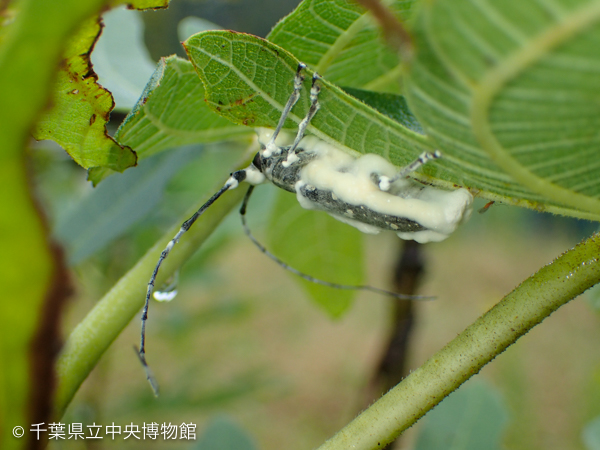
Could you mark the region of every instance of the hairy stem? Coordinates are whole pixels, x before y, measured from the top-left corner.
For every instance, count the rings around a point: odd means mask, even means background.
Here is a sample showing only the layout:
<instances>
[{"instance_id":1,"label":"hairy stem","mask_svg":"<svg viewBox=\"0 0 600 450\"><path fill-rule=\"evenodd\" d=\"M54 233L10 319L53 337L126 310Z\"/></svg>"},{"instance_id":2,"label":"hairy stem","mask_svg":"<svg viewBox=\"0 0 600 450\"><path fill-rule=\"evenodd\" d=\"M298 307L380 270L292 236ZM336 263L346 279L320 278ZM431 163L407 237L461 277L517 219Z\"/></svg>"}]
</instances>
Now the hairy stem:
<instances>
[{"instance_id":1,"label":"hairy stem","mask_svg":"<svg viewBox=\"0 0 600 450\"><path fill-rule=\"evenodd\" d=\"M133 317L137 315L143 305L148 281L163 249L178 231L182 222L193 214L207 199L205 197L196 205L147 252L132 269L125 274L76 327L69 337L57 361L58 388L55 403L55 418L60 418L81 384L95 366L102 355ZM184 234L162 266L157 278L157 286L169 278L195 252L232 208L240 202L246 190L238 189L227 193L207 211L189 231ZM139 380L143 380L142 371Z\"/></svg>"},{"instance_id":2,"label":"hairy stem","mask_svg":"<svg viewBox=\"0 0 600 450\"><path fill-rule=\"evenodd\" d=\"M356 450L379 449L389 443L431 409L510 345L557 309L600 281L600 236L595 234L562 255L526 280L490 310L400 383L319 448L319 450L339 450L351 448Z\"/></svg>"}]
</instances>

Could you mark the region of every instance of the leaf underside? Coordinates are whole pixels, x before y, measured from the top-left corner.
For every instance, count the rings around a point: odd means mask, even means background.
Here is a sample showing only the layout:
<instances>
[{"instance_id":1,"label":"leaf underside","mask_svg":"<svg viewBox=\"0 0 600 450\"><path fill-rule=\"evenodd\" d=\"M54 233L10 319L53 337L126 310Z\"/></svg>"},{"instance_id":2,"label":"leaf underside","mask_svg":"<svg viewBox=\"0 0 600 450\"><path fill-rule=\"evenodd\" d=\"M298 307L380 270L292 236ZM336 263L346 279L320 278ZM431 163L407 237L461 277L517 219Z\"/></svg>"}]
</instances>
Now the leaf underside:
<instances>
[{"instance_id":1,"label":"leaf underside","mask_svg":"<svg viewBox=\"0 0 600 450\"><path fill-rule=\"evenodd\" d=\"M443 176L482 191L490 192L517 202L528 201L540 209L567 206L580 211L571 211L571 215L596 219L600 218L600 160L597 155L600 142L600 57L597 50L600 39L600 1L539 1L441 0L425 4L415 28L418 55L412 65L407 85L409 103L430 137L435 140L444 153Z\"/></svg>"},{"instance_id":2,"label":"leaf underside","mask_svg":"<svg viewBox=\"0 0 600 450\"><path fill-rule=\"evenodd\" d=\"M386 92L399 93L401 88L399 81L401 68L397 54L382 43L379 25L367 10L356 3L343 0L336 0L325 2L318 0L304 0L297 9L278 23L267 37L269 41L285 49L329 81L339 86ZM398 18L407 20L415 0L385 1Z\"/></svg>"},{"instance_id":3,"label":"leaf underside","mask_svg":"<svg viewBox=\"0 0 600 450\"><path fill-rule=\"evenodd\" d=\"M270 218L269 243L273 253L296 269L329 282L351 285L361 285L363 280L363 259L362 236L359 231L338 221L321 211L311 211L300 208L294 194L280 190ZM335 289L303 280L294 275L313 300L332 317L337 318L350 308L356 291Z\"/></svg>"},{"instance_id":4,"label":"leaf underside","mask_svg":"<svg viewBox=\"0 0 600 450\"><path fill-rule=\"evenodd\" d=\"M439 147L445 158L424 168L420 178L440 187L465 186L479 196L521 206L589 219L600 219L596 195L600 186L595 164L590 164L597 138L597 102L585 92L597 92L593 60L577 74L557 72L555 79L549 73L552 67L545 66L539 74L523 75L523 85L505 93L506 97L495 100L490 123L502 141L513 146L520 159L517 169L499 160L484 137L481 115L472 111L486 94L471 95L464 79L477 77L477 65L464 54L464 32L471 38L478 32L489 33L494 27L469 24L477 30L462 27L474 6L464 0L460 9L441 1L425 9L417 19L415 30L418 51L407 82L410 105L433 141L416 136L400 124L385 119L323 79L320 100L322 107L309 128L310 133L347 151L381 154L397 166L405 165L422 151ZM255 126L274 126L291 91L293 76L298 62L295 57L269 42L244 34L214 30L194 36L185 43L188 53L206 87L207 103L218 113L237 123ZM329 10L318 1L306 2L274 28L271 37L278 42L292 48L326 72L338 62L341 72L330 72L336 81L343 82L343 52L353 50L362 25L371 24L357 6L348 6L343 2L333 2ZM308 78L301 98L285 127L294 128L308 109ZM456 68L447 69L435 50L440 41L450 56L456 55L463 78L455 75ZM373 64L350 68L364 76L373 70L376 78L390 76L396 69ZM580 99L573 108L563 100L566 91L554 82L580 91L573 99ZM495 61L484 51L478 65L485 68ZM475 52L487 47L477 40L466 50ZM308 34L311 45L301 45L301 30ZM294 23L291 17L306 18L306 28ZM331 37L318 32L327 30L337 30ZM347 79L349 86L354 87L362 82ZM531 96L538 96L543 102L528 102ZM552 35L553 28L546 28L543 36ZM399 11L401 2L393 2L392 8ZM338 20L332 12L345 10ZM492 66L496 72L502 72L504 66ZM552 192L553 185L557 185L564 191ZM589 86L581 86L582 77L588 80ZM527 100L510 102L511 96ZM532 170L524 174L519 172L522 167ZM447 39L450 32L456 33L455 39ZM547 85L537 84L541 76Z\"/></svg>"},{"instance_id":5,"label":"leaf underside","mask_svg":"<svg viewBox=\"0 0 600 450\"><path fill-rule=\"evenodd\" d=\"M344 1L324 2L310 0L302 3L292 14L281 21L269 36L270 42L248 35L226 31L210 31L193 36L183 44L205 87L207 105L223 117L241 125L274 127L292 90L294 75L300 58L328 80L321 79L320 109L309 127L308 132L349 152L380 154L399 167L412 161L424 150L441 149L444 155L442 160L426 166L418 177L427 182L445 188L464 185L477 195L493 200L578 217L596 219L600 217L593 209L571 204L547 195L543 189L517 182L511 172L499 167L475 138L467 150L477 149L478 159L470 160L463 148L460 157L430 129L434 126L427 119L432 105L419 109L410 89L409 105L416 110L428 137L418 135L424 131L410 114L390 120L339 89L329 81L348 87L398 92L395 88L401 71L398 59L380 42L373 19L360 7ZM270 230L273 249L295 267L303 267L297 250L282 231L280 210L276 208ZM294 131L308 109L311 70L307 70L300 100L290 115L285 127ZM417 21L416 32L418 55L412 65L408 85L412 90L419 70L431 57L419 34L422 16ZM334 277L317 257L304 269L325 279ZM454 128L453 144L471 134L474 124L468 124L462 128ZM392 9L405 18L409 15L410 2L390 2ZM311 293L317 302L336 315L334 303L327 304L319 294ZM310 220L314 212L301 211L296 205L298 220ZM447 102L446 93L438 89L431 91ZM284 193L280 193L278 205L285 204ZM390 97L389 108L398 100ZM314 226L306 225L316 237ZM385 115L387 107L378 107ZM369 57L377 57L376 63Z\"/></svg>"},{"instance_id":6,"label":"leaf underside","mask_svg":"<svg viewBox=\"0 0 600 450\"><path fill-rule=\"evenodd\" d=\"M286 51L265 40L250 35L226 31L211 31L194 35L183 44L205 86L207 103L216 112L236 123L257 127L275 127L293 88L293 81L298 65L298 60ZM319 99L321 108L307 129L312 134L351 153L374 153L379 154L399 166L405 165L425 150L431 148L423 136L384 116L322 78ZM308 110L311 70L305 70L306 75L300 99L286 122L286 128L296 129Z\"/></svg>"},{"instance_id":7,"label":"leaf underside","mask_svg":"<svg viewBox=\"0 0 600 450\"><path fill-rule=\"evenodd\" d=\"M135 149L140 160L166 149L197 143L205 143L218 141L238 136L247 136L253 134L253 130L232 123L228 120L217 115L205 105L203 86L190 62L174 56L170 56L160 60L158 67L136 106L121 125L115 136L118 141Z\"/></svg>"}]
</instances>

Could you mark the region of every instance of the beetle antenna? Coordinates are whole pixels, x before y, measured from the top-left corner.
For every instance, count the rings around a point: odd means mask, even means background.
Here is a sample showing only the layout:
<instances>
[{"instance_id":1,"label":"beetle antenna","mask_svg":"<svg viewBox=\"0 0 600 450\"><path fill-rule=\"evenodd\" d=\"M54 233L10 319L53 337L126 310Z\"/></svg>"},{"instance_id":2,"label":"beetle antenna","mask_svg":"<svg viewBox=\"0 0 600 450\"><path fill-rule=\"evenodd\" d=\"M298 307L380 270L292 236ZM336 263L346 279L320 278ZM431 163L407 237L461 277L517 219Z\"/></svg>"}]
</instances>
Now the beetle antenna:
<instances>
[{"instance_id":1,"label":"beetle antenna","mask_svg":"<svg viewBox=\"0 0 600 450\"><path fill-rule=\"evenodd\" d=\"M403 300L432 300L436 297L424 296L416 296L397 293L366 285L350 285L328 282L304 273L287 264L268 250L254 237L249 228L246 221L246 212L248 203L255 186L251 185L248 190L244 198L240 211L241 222L245 233L259 250L283 268L307 281L336 289L349 290L360 290L372 292L382 295L389 296Z\"/></svg>"},{"instance_id":2,"label":"beetle antenna","mask_svg":"<svg viewBox=\"0 0 600 450\"><path fill-rule=\"evenodd\" d=\"M236 188L240 182L245 180L247 168L233 173L221 189L214 194L187 220L182 224L178 232L169 242L161 254L148 283L145 301L141 317L141 325L140 346L139 350L136 349L139 358L145 370L147 379L149 382L155 395L158 396L158 384L150 369L146 359L145 345L146 337L146 325L150 300L152 296L156 280L160 267L182 235L187 232L200 216L222 195L230 189Z\"/></svg>"}]
</instances>

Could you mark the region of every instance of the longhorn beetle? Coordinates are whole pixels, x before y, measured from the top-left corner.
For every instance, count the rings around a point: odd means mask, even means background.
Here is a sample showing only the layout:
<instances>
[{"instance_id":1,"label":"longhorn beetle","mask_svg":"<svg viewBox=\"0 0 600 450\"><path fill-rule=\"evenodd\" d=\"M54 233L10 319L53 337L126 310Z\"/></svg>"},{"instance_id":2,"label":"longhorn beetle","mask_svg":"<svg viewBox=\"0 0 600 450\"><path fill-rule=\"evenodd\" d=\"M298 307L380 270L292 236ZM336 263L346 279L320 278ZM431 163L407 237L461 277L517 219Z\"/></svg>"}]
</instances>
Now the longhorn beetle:
<instances>
[{"instance_id":1,"label":"longhorn beetle","mask_svg":"<svg viewBox=\"0 0 600 450\"><path fill-rule=\"evenodd\" d=\"M432 153L424 152L412 163L400 170L379 155L369 154L356 158L313 136L304 137L308 125L320 108L318 100L320 89L318 74L313 74L308 113L300 123L295 139L291 145L279 145L277 140L288 115L299 99L304 79L303 72L306 66L300 62L295 75L293 91L285 105L275 130L258 130L261 149L247 168L234 172L222 187L191 217L183 223L179 231L162 252L148 284L141 320L141 339L138 354L153 390L157 395L158 387L145 359L145 330L149 305L158 271L163 261L182 236L194 223L221 195L245 181L250 184L240 210L242 223L245 233L260 250L284 268L309 281L336 288L367 290L404 299L422 299L428 297L410 296L394 293L368 286L351 286L332 283L317 279L292 268L271 253L254 238L246 224L245 215L249 199L255 185L268 181L285 190L295 193L303 208L323 210L339 220L353 226L366 233L378 233L383 230L395 231L401 239L412 239L419 242L439 241L444 239L471 214L472 195L465 189L446 191L420 184L406 177L428 161L442 156L438 151Z\"/></svg>"}]
</instances>

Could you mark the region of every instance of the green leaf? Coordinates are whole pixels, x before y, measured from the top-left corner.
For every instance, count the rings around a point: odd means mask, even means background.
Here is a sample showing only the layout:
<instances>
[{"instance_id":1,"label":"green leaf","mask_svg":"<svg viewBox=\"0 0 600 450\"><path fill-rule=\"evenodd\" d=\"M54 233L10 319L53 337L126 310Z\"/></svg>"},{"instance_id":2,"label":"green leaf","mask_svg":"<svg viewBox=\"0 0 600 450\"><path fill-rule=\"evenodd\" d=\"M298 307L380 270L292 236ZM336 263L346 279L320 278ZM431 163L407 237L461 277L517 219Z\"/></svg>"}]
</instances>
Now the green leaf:
<instances>
[{"instance_id":1,"label":"green leaf","mask_svg":"<svg viewBox=\"0 0 600 450\"><path fill-rule=\"evenodd\" d=\"M39 140L50 139L60 144L78 164L85 168L100 166L109 168L116 171L121 171L136 164L136 154L129 148L120 146L107 134L106 124L114 104L111 94L96 82L96 76L91 69L89 54L102 28L97 18L93 18L86 21L80 28L76 36L71 39L64 54L63 69L59 71L54 90L51 110L45 113L39 121L34 132L34 137Z\"/></svg>"},{"instance_id":2,"label":"green leaf","mask_svg":"<svg viewBox=\"0 0 600 450\"><path fill-rule=\"evenodd\" d=\"M440 163L444 170L442 176L457 183L489 193L488 197L498 196L507 202L570 215L598 220L600 216L600 168L598 156L600 141L600 62L597 43L600 39L600 0L541 2L514 0L496 1L440 0L424 3L415 30L417 57L412 64L407 86L409 104L428 134L436 140L445 157Z\"/></svg>"},{"instance_id":3,"label":"green leaf","mask_svg":"<svg viewBox=\"0 0 600 450\"><path fill-rule=\"evenodd\" d=\"M0 438L0 447L4 449L25 448L25 443L17 441L9 431L15 426L25 426L31 417L32 368L31 344L38 325L42 322L41 309L47 296L53 269L59 263L49 251L46 231L29 191L30 181L27 175L23 154L13 151L20 148L14 144L11 149L6 143L12 139L0 124L0 136L3 140L0 169L0 188L4 193L0 210L0 221L2 253L1 274L0 278L5 299L0 304L0 422L4 428ZM27 130L21 127L18 144L22 144ZM0 75L0 94L8 86ZM46 318L46 323L52 319Z\"/></svg>"},{"instance_id":4,"label":"green leaf","mask_svg":"<svg viewBox=\"0 0 600 450\"><path fill-rule=\"evenodd\" d=\"M412 114L404 97L400 95L376 92L344 87L343 89L349 94L364 102L381 113L387 116L411 130L420 134L424 134L423 129L416 117Z\"/></svg>"},{"instance_id":5,"label":"green leaf","mask_svg":"<svg viewBox=\"0 0 600 450\"><path fill-rule=\"evenodd\" d=\"M582 432L582 439L585 445L587 450L600 450L600 417L597 417L586 425Z\"/></svg>"},{"instance_id":6,"label":"green leaf","mask_svg":"<svg viewBox=\"0 0 600 450\"><path fill-rule=\"evenodd\" d=\"M115 0L113 4L125 4L129 7L133 9L137 9L141 10L148 9L160 9L167 8L169 4L170 0Z\"/></svg>"},{"instance_id":7,"label":"green leaf","mask_svg":"<svg viewBox=\"0 0 600 450\"><path fill-rule=\"evenodd\" d=\"M253 36L227 31L211 31L194 35L183 44L205 86L208 105L220 114L236 123L260 127L275 127L284 105L292 92L294 75L299 61L286 51L267 41ZM320 97L321 108L307 129L310 133L327 142L351 153L375 153L383 156L396 165L402 166L412 161L423 151L431 148L425 138L369 107L322 78ZM298 103L286 123L287 127L297 127L308 109L311 71L307 69L305 85ZM430 174L435 172L435 164L425 166L424 171Z\"/></svg>"},{"instance_id":8,"label":"green leaf","mask_svg":"<svg viewBox=\"0 0 600 450\"><path fill-rule=\"evenodd\" d=\"M206 106L203 86L192 65L187 61L175 56L170 56L161 60L152 78L148 83L139 101L115 134L115 138L122 144L134 148L141 160L168 148L197 143L204 143L251 135L253 131L245 127L240 127L217 115Z\"/></svg>"},{"instance_id":9,"label":"green leaf","mask_svg":"<svg viewBox=\"0 0 600 450\"><path fill-rule=\"evenodd\" d=\"M264 40L252 36L224 31L213 31L198 34L184 43L190 57L205 85L208 104L223 116L238 123L274 127L291 92L298 61L284 50ZM274 253L295 268L327 281L353 285L360 283L362 274L361 234L321 213L304 211L288 198L284 201L280 194L280 203L274 214L270 233L276 235L271 239ZM383 155L399 165L404 165L412 160L427 147L426 139L416 131L416 121L407 111L403 118L410 127L406 127L362 103L326 81L321 80L322 91L319 98L322 106L309 127L309 131L327 141L354 153L374 152ZM303 282L314 300L332 316L338 317L349 307L353 292L335 290ZM309 102L308 95L310 78L307 70L306 87L287 124L296 127L305 114ZM384 100L373 93L370 100L379 102L380 108L386 102L399 107L403 101L397 95ZM278 218L285 214L293 216L304 225L290 228L290 223ZM306 252L297 249L316 248L309 259ZM319 249L326 249L323 258Z\"/></svg>"},{"instance_id":10,"label":"green leaf","mask_svg":"<svg viewBox=\"0 0 600 450\"><path fill-rule=\"evenodd\" d=\"M91 67L90 54L101 31L100 18L90 18L81 25L76 35L71 38L64 52L64 60L58 73L52 100L52 108L42 116L33 132L35 139L49 139L58 143L80 165L85 168L102 168L102 173L113 171L120 172L136 164L137 156L130 148L119 144L107 134L106 125L115 103L110 92L97 83L97 76ZM167 8L169 0L134 0L127 3L130 8L145 9ZM100 179L99 173L92 173L91 179ZM126 2L115 1L115 5Z\"/></svg>"},{"instance_id":11,"label":"green leaf","mask_svg":"<svg viewBox=\"0 0 600 450\"><path fill-rule=\"evenodd\" d=\"M596 313L600 313L600 284L590 289L585 297L585 301Z\"/></svg>"},{"instance_id":12,"label":"green leaf","mask_svg":"<svg viewBox=\"0 0 600 450\"><path fill-rule=\"evenodd\" d=\"M281 190L278 194L275 206L272 212L269 233L269 241L272 248L272 253L296 269L325 281L349 285L357 285L362 283L363 269L362 235L359 231L334 219L322 211L311 211L301 208L293 194ZM291 275L304 287L312 299L332 317L339 317L349 308L356 291L335 289L306 281L295 275Z\"/></svg>"},{"instance_id":13,"label":"green leaf","mask_svg":"<svg viewBox=\"0 0 600 450\"><path fill-rule=\"evenodd\" d=\"M278 23L268 36L268 40L287 50L331 82L344 86L380 91L399 92L401 70L397 54L382 41L378 24L369 12L357 3L340 0L325 2L318 0L305 0L293 12ZM386 2L390 8L401 19L408 19L414 0L395 0Z\"/></svg>"},{"instance_id":14,"label":"green leaf","mask_svg":"<svg viewBox=\"0 0 600 450\"><path fill-rule=\"evenodd\" d=\"M9 34L9 30L11 30L14 23L14 18L18 13L19 8L16 1L12 1L8 0L10 1L4 3L2 7L2 13L0 16L0 45L4 44L5 37Z\"/></svg>"},{"instance_id":15,"label":"green leaf","mask_svg":"<svg viewBox=\"0 0 600 450\"><path fill-rule=\"evenodd\" d=\"M4 449L25 448L24 444L14 439L9 431L14 426L23 426L30 418L30 398L32 366L31 343L40 320L40 311L46 296L53 268L57 263L49 252L46 233L39 214L31 200L23 157L19 152L10 156L4 140L0 169L0 188L11 195L4 195L0 212L1 241L3 258L0 266L2 275L0 279L5 297L0 304L0 384L0 422L4 428L0 440L0 447ZM5 140L9 137L4 131L0 125L0 136ZM4 91L0 85L0 92Z\"/></svg>"},{"instance_id":16,"label":"green leaf","mask_svg":"<svg viewBox=\"0 0 600 450\"><path fill-rule=\"evenodd\" d=\"M16 440L9 431L16 425L26 427L31 417L30 391L32 380L31 341L36 325L41 323L41 309L52 281L52 272L57 267L48 248L47 237L39 216L39 209L33 204L31 192L32 184L26 167L24 147L37 118L50 99L56 70L68 40L78 26L106 6L107 1L93 0L83 2L76 0L63 0L59 7L53 2L42 0L28 0L12 4L18 9L14 22L2 33L0 47L0 96L2 103L0 110L0 191L4 194L0 214L0 236L3 260L1 285L5 296L0 308L0 419L3 429L0 439L0 447L4 449L26 448L29 444L26 439ZM33 413L44 414L38 409Z\"/></svg>"},{"instance_id":17,"label":"green leaf","mask_svg":"<svg viewBox=\"0 0 600 450\"><path fill-rule=\"evenodd\" d=\"M194 450L256 450L257 448L253 440L246 431L226 416L222 416L211 420L207 427L199 438L197 444L191 448Z\"/></svg>"},{"instance_id":18,"label":"green leaf","mask_svg":"<svg viewBox=\"0 0 600 450\"><path fill-rule=\"evenodd\" d=\"M450 448L456 450L477 450L481 449L498 450L502 449L502 436L507 424L508 418L507 408L503 403L499 393L487 383L478 379L474 379L461 387L446 398L432 411L426 416L423 426L420 431L415 448L417 450L445 450Z\"/></svg>"}]
</instances>

